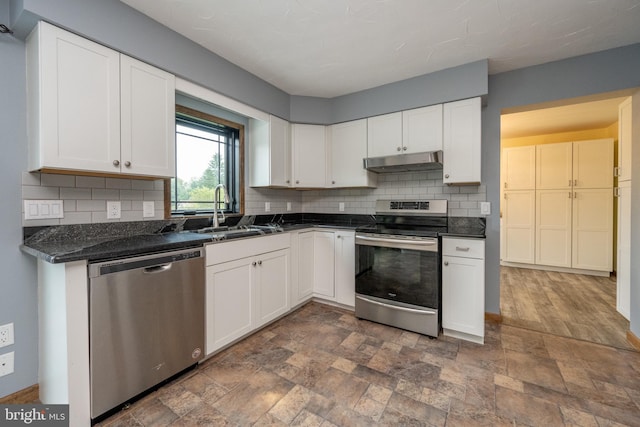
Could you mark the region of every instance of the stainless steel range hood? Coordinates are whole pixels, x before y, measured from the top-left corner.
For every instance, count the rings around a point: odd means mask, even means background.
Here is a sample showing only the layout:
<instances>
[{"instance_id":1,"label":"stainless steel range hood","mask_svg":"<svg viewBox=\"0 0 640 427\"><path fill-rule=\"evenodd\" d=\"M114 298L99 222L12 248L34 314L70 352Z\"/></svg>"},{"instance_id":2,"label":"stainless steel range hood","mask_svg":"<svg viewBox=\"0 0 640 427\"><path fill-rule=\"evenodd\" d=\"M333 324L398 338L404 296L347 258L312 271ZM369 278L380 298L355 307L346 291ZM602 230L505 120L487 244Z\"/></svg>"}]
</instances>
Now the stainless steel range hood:
<instances>
[{"instance_id":1,"label":"stainless steel range hood","mask_svg":"<svg viewBox=\"0 0 640 427\"><path fill-rule=\"evenodd\" d=\"M379 173L392 172L417 171L434 170L442 170L443 151L434 151L432 152L425 152L395 155L380 157L363 158L364 168L368 170Z\"/></svg>"}]
</instances>

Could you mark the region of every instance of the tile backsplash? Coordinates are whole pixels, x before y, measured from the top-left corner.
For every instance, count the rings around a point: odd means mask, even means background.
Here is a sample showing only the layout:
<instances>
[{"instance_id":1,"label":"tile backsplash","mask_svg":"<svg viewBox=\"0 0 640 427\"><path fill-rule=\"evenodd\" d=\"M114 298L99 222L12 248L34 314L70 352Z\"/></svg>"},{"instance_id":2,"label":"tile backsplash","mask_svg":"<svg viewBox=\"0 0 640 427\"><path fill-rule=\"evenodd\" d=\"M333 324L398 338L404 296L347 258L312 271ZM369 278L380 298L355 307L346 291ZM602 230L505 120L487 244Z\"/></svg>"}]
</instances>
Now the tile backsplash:
<instances>
[{"instance_id":1,"label":"tile backsplash","mask_svg":"<svg viewBox=\"0 0 640 427\"><path fill-rule=\"evenodd\" d=\"M486 189L485 185L473 186L449 186L442 184L442 171L423 171L379 174L377 188L331 189L297 191L288 189L245 188L245 214L252 215L309 212L322 213L374 214L376 199L448 199L448 215L460 217L480 217L480 202L486 201ZM164 219L164 180L94 177L24 172L22 178L22 199L63 200L64 219L23 220L23 226L76 224L118 221L135 221ZM116 220L107 219L106 201L121 201L122 216ZM142 218L142 201L155 201L155 216L151 218ZM344 203L344 211L339 211L340 203ZM291 211L287 210L287 204L291 205ZM270 210L266 211L266 202Z\"/></svg>"},{"instance_id":2,"label":"tile backsplash","mask_svg":"<svg viewBox=\"0 0 640 427\"><path fill-rule=\"evenodd\" d=\"M147 180L123 178L112 178L53 174L33 172L23 172L22 177L22 199L57 200L63 200L64 217L59 219L24 220L24 203L22 215L24 226L56 225L149 220L164 218L164 180ZM121 219L107 219L106 201L121 201ZM154 217L143 218L143 201L154 201Z\"/></svg>"}]
</instances>

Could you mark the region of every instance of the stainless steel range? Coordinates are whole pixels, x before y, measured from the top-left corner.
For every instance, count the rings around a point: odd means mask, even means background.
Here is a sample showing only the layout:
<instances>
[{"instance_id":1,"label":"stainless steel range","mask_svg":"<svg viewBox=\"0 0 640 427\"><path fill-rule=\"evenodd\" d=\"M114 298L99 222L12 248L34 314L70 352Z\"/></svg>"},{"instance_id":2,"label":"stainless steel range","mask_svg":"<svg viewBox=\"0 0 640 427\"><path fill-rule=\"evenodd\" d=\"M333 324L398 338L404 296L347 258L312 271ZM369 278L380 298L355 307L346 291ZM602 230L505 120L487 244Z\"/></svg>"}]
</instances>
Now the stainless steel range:
<instances>
[{"instance_id":1,"label":"stainless steel range","mask_svg":"<svg viewBox=\"0 0 640 427\"><path fill-rule=\"evenodd\" d=\"M441 319L441 257L439 233L447 232L447 200L378 200L376 206L376 224L356 229L356 290L355 313L357 317L435 337L439 335Z\"/></svg>"}]
</instances>

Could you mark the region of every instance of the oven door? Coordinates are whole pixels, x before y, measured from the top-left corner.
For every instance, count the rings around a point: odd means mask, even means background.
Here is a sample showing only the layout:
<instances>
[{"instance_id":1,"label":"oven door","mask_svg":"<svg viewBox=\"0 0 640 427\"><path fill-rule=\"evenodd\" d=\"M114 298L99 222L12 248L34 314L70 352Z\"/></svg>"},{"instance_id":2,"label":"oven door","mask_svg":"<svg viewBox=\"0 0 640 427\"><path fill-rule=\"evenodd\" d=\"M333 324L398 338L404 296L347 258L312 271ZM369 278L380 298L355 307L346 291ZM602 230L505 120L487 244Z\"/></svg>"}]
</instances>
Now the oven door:
<instances>
[{"instance_id":1,"label":"oven door","mask_svg":"<svg viewBox=\"0 0 640 427\"><path fill-rule=\"evenodd\" d=\"M441 284L440 258L437 238L425 238L418 240L407 239L363 233L357 233L356 238L356 317L363 318L432 336L438 336L440 326Z\"/></svg>"}]
</instances>

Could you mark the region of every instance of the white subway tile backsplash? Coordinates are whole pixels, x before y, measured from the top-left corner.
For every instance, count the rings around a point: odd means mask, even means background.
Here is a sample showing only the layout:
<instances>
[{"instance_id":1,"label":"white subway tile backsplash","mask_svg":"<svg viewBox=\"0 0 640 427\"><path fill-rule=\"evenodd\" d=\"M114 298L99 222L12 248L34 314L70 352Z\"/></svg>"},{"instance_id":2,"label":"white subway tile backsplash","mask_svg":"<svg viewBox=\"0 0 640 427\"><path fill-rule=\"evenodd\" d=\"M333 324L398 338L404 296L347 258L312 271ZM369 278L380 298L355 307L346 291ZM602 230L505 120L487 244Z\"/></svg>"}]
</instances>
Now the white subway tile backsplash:
<instances>
[{"instance_id":1,"label":"white subway tile backsplash","mask_svg":"<svg viewBox=\"0 0 640 427\"><path fill-rule=\"evenodd\" d=\"M76 208L77 204L76 206L77 201L75 200L63 200L63 210L65 213L68 212L73 212L77 210Z\"/></svg>"},{"instance_id":2,"label":"white subway tile backsplash","mask_svg":"<svg viewBox=\"0 0 640 427\"><path fill-rule=\"evenodd\" d=\"M155 189L154 185L154 181L146 180L131 180L131 189L136 190L153 190Z\"/></svg>"},{"instance_id":3,"label":"white subway tile backsplash","mask_svg":"<svg viewBox=\"0 0 640 427\"><path fill-rule=\"evenodd\" d=\"M76 187L76 183L75 176L71 175L60 175L43 173L41 176L41 186L56 187Z\"/></svg>"},{"instance_id":4,"label":"white subway tile backsplash","mask_svg":"<svg viewBox=\"0 0 640 427\"><path fill-rule=\"evenodd\" d=\"M92 223L92 212L65 212L64 218L60 219L60 225L81 224ZM106 211L105 216L106 218Z\"/></svg>"},{"instance_id":5,"label":"white subway tile backsplash","mask_svg":"<svg viewBox=\"0 0 640 427\"><path fill-rule=\"evenodd\" d=\"M23 172L22 175L22 184L23 186L27 185L30 186L40 186L41 184L41 174L37 172Z\"/></svg>"},{"instance_id":6,"label":"white subway tile backsplash","mask_svg":"<svg viewBox=\"0 0 640 427\"><path fill-rule=\"evenodd\" d=\"M91 212L96 211L106 211L106 200L78 200L76 204L76 210L79 212L83 212L87 211Z\"/></svg>"},{"instance_id":7,"label":"white subway tile backsplash","mask_svg":"<svg viewBox=\"0 0 640 427\"><path fill-rule=\"evenodd\" d=\"M165 185L164 186L165 182L164 180L155 180L154 183L154 189L164 191Z\"/></svg>"},{"instance_id":8,"label":"white subway tile backsplash","mask_svg":"<svg viewBox=\"0 0 640 427\"><path fill-rule=\"evenodd\" d=\"M105 187L108 189L121 189L128 190L132 189L132 180L128 179L120 178L106 178Z\"/></svg>"},{"instance_id":9,"label":"white subway tile backsplash","mask_svg":"<svg viewBox=\"0 0 640 427\"><path fill-rule=\"evenodd\" d=\"M89 188L60 188L60 199L66 200L77 199L75 200L84 199L92 199L92 190Z\"/></svg>"},{"instance_id":10,"label":"white subway tile backsplash","mask_svg":"<svg viewBox=\"0 0 640 427\"><path fill-rule=\"evenodd\" d=\"M120 200L121 196L121 192L127 191L129 190L119 190L109 189L94 188L92 191L92 199L101 200ZM106 214L106 207L105 212Z\"/></svg>"},{"instance_id":11,"label":"white subway tile backsplash","mask_svg":"<svg viewBox=\"0 0 640 427\"><path fill-rule=\"evenodd\" d=\"M58 187L34 186L22 186L22 199L59 199L60 192Z\"/></svg>"},{"instance_id":12,"label":"white subway tile backsplash","mask_svg":"<svg viewBox=\"0 0 640 427\"><path fill-rule=\"evenodd\" d=\"M105 183L106 179L102 177L78 176L76 178L76 188L105 188Z\"/></svg>"},{"instance_id":13,"label":"white subway tile backsplash","mask_svg":"<svg viewBox=\"0 0 640 427\"><path fill-rule=\"evenodd\" d=\"M164 191L151 190L149 191L143 191L143 200L148 201L160 201L164 200Z\"/></svg>"}]
</instances>

